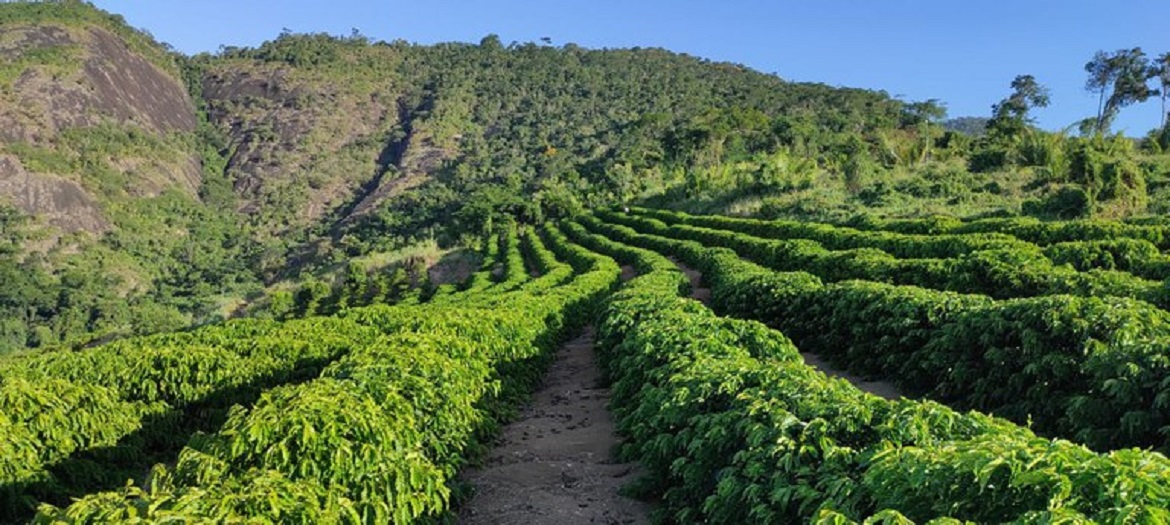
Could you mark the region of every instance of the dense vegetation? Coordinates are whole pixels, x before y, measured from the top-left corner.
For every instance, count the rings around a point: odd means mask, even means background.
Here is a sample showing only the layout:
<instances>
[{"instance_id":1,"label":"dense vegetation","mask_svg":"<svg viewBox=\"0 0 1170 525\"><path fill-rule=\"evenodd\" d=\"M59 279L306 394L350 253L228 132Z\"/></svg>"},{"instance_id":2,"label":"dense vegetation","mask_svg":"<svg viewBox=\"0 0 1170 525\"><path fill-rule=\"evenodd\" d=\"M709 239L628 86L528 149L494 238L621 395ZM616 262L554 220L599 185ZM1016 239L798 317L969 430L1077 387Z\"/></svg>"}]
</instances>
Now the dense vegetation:
<instances>
[{"instance_id":1,"label":"dense vegetation","mask_svg":"<svg viewBox=\"0 0 1170 525\"><path fill-rule=\"evenodd\" d=\"M224 47L217 53L183 57L112 15L75 0L56 2L10 2L0 6L0 23L13 27L102 28L185 87L200 122L193 132L161 133L116 120L67 130L48 142L6 142L0 148L32 172L67 176L94 194L111 224L110 232L60 237L34 216L27 229L42 245L5 254L0 265L26 274L4 300L0 350L91 342L203 323L234 314L246 300L266 299L262 286L324 272L351 257L436 240L445 247L469 244L512 220L533 224L603 206L636 202L691 211L842 221L861 215L884 218L941 213L963 216L1126 217L1166 211L1165 182L1170 174L1164 130L1138 140L1108 134L1108 123L1120 109L1159 94L1164 63L1134 49L1100 54L1087 70L1103 106L1082 137L1033 129L1028 111L1048 102L1045 88L1026 74L1011 83L1012 92L983 120L944 121L945 109L938 101L905 102L877 92L787 81L733 64L715 63L658 49L590 50L571 44L504 43L491 34L477 44L415 45L400 41L374 42L362 35L284 34L255 48ZM131 192L139 176L166 187L150 170L176 170L181 160L193 159L203 167L195 196L172 187L148 198ZM72 72L86 56L73 46L60 56L34 53L7 64L14 75L39 68ZM154 166L127 173L125 165Z\"/></svg>"},{"instance_id":2,"label":"dense vegetation","mask_svg":"<svg viewBox=\"0 0 1170 525\"><path fill-rule=\"evenodd\" d=\"M685 240L688 229L621 213L605 213L523 232L512 226L485 244L484 264L465 283L405 297L398 306L346 306L372 296L355 273L336 298L336 316L281 320L239 320L186 333L133 338L86 350L48 352L0 360L0 431L9 445L0 451L4 513L20 518L42 501L35 522L273 518L288 520L407 523L446 512L456 499L449 483L517 399L536 382L552 348L599 314L598 349L613 389L619 429L628 439L622 453L647 467L634 492L659 502L656 516L664 522L848 523L868 518L923 522L942 518L986 522L1160 522L1170 502L1170 464L1162 454L1125 446L1164 447L1165 313L1145 303L1094 296L1059 296L1010 301L862 281L827 284L809 273L772 271L742 259L732 251ZM803 364L798 351L815 351L859 373L890 377L933 401L879 399ZM665 254L702 270L716 311L766 322L719 317L698 302L681 299L690 283ZM977 250L988 233L945 234L933 249ZM937 401L960 407L977 406L1067 440L1041 438L1023 426L977 412L959 413ZM620 271L613 257L639 275L613 294ZM684 220L709 220L665 211L638 210L639 214ZM1002 233L990 238L1021 250L1026 242ZM138 477L155 461L173 466L155 466L148 484ZM867 238L844 227L837 238ZM830 226L809 228L828 237ZM118 488L126 475L139 482Z\"/></svg>"},{"instance_id":3,"label":"dense vegetation","mask_svg":"<svg viewBox=\"0 0 1170 525\"><path fill-rule=\"evenodd\" d=\"M975 412L963 414L929 401L889 401L865 394L841 379L831 379L803 364L791 340L757 323L717 317L699 303L678 298L688 283L673 263L648 248L662 250L703 268L720 294L741 305L757 297L767 305L782 304L811 280L807 277L768 275L727 251L657 238L587 220L591 228L633 243L634 248L569 224L567 228L579 242L638 267L641 275L611 297L602 316L599 347L614 384L615 412L629 440L626 452L649 468L643 489L662 503L656 516L664 522L685 523L852 523L871 516L879 522L1051 522L1159 522L1166 519L1168 464L1164 455L1129 449L1099 455L1065 441L1040 439L1024 428ZM772 309L764 317L773 322L787 313ZM792 309L800 319L815 319L818 314Z\"/></svg>"},{"instance_id":4,"label":"dense vegetation","mask_svg":"<svg viewBox=\"0 0 1170 525\"><path fill-rule=\"evenodd\" d=\"M1073 133L1036 130L1028 112L1049 102L1038 79L1021 74L988 117L947 120L939 102L903 102L880 92L805 84L656 49L594 50L485 39L476 44L421 45L289 32L259 46L186 57L82 1L0 3L0 25L22 35L38 27L73 44L0 54L0 112L13 108L24 77L79 84L103 31L175 82L191 127L172 131L93 110L95 120L0 140L0 161L42 181L65 181L99 212L98 228L70 229L0 199L0 520L45 523L238 521L400 523L444 521L460 498L457 477L536 382L557 345L593 322L626 458L640 462L646 475L631 492L657 502L656 518L665 523L999 523L1164 523L1170 517L1170 221L1170 125L1137 139L1109 133L1116 112L1170 89L1170 57L1149 60L1139 48L1098 54L1085 67L1100 110ZM814 352L842 370L891 382L917 399L883 400L805 365L799 353ZM474 248L467 279L433 279L427 267L451 248ZM711 290L710 308L691 299L680 264L698 270ZM623 285L621 263L638 274Z\"/></svg>"},{"instance_id":5,"label":"dense vegetation","mask_svg":"<svg viewBox=\"0 0 1170 525\"><path fill-rule=\"evenodd\" d=\"M476 448L476 440L536 381L550 351L562 339L578 330L620 273L615 263L568 244L556 230L545 230L551 249L531 231L522 244L514 229L502 239L501 259L512 263L498 281L489 267L464 289L416 306L372 306L347 309L336 316L284 321L241 320L182 334L130 339L82 352L53 352L7 360L0 369L3 447L0 451L0 511L11 518L28 512L37 501L67 502L66 497L119 486L128 476L140 476L149 461L178 459L172 471L156 466L149 491L129 486L124 492L95 494L65 509L42 508L41 520L92 520L271 517L316 521L406 522L447 509L450 495L446 483ZM525 251L541 274L533 278L523 265Z\"/></svg>"}]
</instances>

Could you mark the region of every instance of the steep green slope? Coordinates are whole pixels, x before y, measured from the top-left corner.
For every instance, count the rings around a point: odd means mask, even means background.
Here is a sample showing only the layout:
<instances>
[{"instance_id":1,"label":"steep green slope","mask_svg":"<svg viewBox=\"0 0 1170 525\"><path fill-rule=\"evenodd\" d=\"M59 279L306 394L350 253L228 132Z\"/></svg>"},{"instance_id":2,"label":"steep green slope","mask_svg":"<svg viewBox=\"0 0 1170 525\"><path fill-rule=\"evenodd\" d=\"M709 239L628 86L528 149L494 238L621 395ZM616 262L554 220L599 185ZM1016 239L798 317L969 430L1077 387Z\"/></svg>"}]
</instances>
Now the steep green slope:
<instances>
[{"instance_id":1,"label":"steep green slope","mask_svg":"<svg viewBox=\"0 0 1170 525\"><path fill-rule=\"evenodd\" d=\"M509 215L534 220L574 211L583 206L627 200L678 181L682 176L654 165L673 149L700 157L777 145L754 142L761 129L739 131L742 124L820 129L824 134L896 128L906 119L903 104L881 93L791 83L732 64L713 63L657 49L588 50L572 45L559 48L529 44L504 47L491 35L480 43L427 46L369 41L359 35L348 37L285 34L254 49L229 48L217 56L202 55L193 60L204 70L202 88L212 121L227 140L223 151L242 207L260 228L274 233L324 217L362 239L390 245L442 224L450 234L477 233L487 222Z\"/></svg>"},{"instance_id":2,"label":"steep green slope","mask_svg":"<svg viewBox=\"0 0 1170 525\"><path fill-rule=\"evenodd\" d=\"M232 218L201 203L204 179L199 116L181 78L175 58L146 34L129 28L121 19L79 2L9 3L0 6L0 212L5 216L1 242L9 246L0 257L0 270L6 284L0 296L0 352L30 346L85 343L95 339L184 327L214 314L214 296L255 280L245 269L240 250L244 237Z\"/></svg>"}]
</instances>

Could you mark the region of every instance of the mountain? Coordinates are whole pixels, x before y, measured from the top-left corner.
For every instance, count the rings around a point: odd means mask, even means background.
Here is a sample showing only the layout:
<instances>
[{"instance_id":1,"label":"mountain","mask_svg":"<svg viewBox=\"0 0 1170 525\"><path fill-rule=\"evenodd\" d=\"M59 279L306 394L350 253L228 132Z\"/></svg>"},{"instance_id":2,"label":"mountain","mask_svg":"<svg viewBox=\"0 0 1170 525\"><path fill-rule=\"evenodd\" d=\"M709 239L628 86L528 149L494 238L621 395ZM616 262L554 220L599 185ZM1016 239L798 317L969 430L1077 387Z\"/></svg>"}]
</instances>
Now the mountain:
<instances>
[{"instance_id":1,"label":"mountain","mask_svg":"<svg viewBox=\"0 0 1170 525\"><path fill-rule=\"evenodd\" d=\"M0 76L0 192L22 211L38 217L62 232L106 233L118 222L102 204L158 195L171 190L194 199L201 182L200 165L190 139L197 126L197 117L186 89L177 79L173 63L141 35L128 30L116 20L79 4L25 4L4 6L4 36L0 48L3 63Z\"/></svg>"},{"instance_id":2,"label":"mountain","mask_svg":"<svg viewBox=\"0 0 1170 525\"><path fill-rule=\"evenodd\" d=\"M200 196L206 185L199 113L175 57L148 35L127 26L122 19L77 1L46 3L7 3L0 6L0 215L6 217L0 243L10 247L0 259L6 289L0 293L0 349L65 343L80 343L126 333L178 328L204 318L212 308L209 298L241 281L255 280L238 266L242 235L232 219L205 204Z\"/></svg>"},{"instance_id":3,"label":"mountain","mask_svg":"<svg viewBox=\"0 0 1170 525\"><path fill-rule=\"evenodd\" d=\"M657 49L588 50L571 45L559 48L529 44L504 47L491 35L478 44L411 45L404 42L372 42L359 35L348 37L285 34L254 49L227 49L218 55L193 57L203 72L202 94L210 121L225 140L226 170L243 210L260 229L277 232L283 228L324 221L344 232L369 231L367 223L408 236L446 222L474 232L486 218L464 208L467 195L505 191L516 199L500 206L538 218L561 207L634 198L640 188L662 180L615 180L606 165L624 154L622 147L662 138L653 134L732 108L769 121L779 115L830 128L884 128L898 121L902 105L881 93L791 83L735 65L713 63Z\"/></svg>"},{"instance_id":4,"label":"mountain","mask_svg":"<svg viewBox=\"0 0 1170 525\"><path fill-rule=\"evenodd\" d=\"M932 102L905 103L882 92L789 81L739 66L651 48L590 50L574 45L503 44L492 34L478 42L429 45L373 41L361 35L284 34L254 48L226 47L216 54L182 55L84 1L0 2L0 277L12 285L0 289L0 351L56 345L81 345L128 334L175 329L231 316L275 282L328 271L351 257L395 253L410 245L465 247L503 222L537 223L591 208L635 202L682 209L841 220L860 213L883 216L1015 214L1133 214L1160 209L1170 164L1116 140L1094 143L1027 129L1014 137L971 137L936 124L943 111ZM1119 160L1100 163L1096 152Z\"/></svg>"}]
</instances>

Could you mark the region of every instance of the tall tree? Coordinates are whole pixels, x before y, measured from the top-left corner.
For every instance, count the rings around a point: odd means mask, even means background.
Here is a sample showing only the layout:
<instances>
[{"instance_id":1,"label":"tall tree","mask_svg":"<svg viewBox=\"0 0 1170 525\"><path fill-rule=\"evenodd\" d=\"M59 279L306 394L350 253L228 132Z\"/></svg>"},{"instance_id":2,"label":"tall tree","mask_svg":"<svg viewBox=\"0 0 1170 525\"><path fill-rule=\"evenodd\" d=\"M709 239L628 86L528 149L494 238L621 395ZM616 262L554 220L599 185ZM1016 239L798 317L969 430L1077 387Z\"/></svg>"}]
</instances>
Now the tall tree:
<instances>
[{"instance_id":1,"label":"tall tree","mask_svg":"<svg viewBox=\"0 0 1170 525\"><path fill-rule=\"evenodd\" d=\"M994 137L1012 137L1023 131L1033 121L1028 117L1028 113L1032 108L1045 107L1049 104L1049 92L1046 87L1038 83L1032 75L1019 75L1010 83L1013 91L1010 96L992 106L993 115L987 124L988 133Z\"/></svg>"},{"instance_id":2,"label":"tall tree","mask_svg":"<svg viewBox=\"0 0 1170 525\"><path fill-rule=\"evenodd\" d=\"M1084 88L1089 92L1098 94L1098 111L1093 126L1095 130L1099 130L1103 117L1105 96L1114 82L1116 72L1112 65L1111 55L1103 51L1097 51L1089 62L1084 67L1089 77Z\"/></svg>"},{"instance_id":3,"label":"tall tree","mask_svg":"<svg viewBox=\"0 0 1170 525\"><path fill-rule=\"evenodd\" d=\"M1090 62L1085 65L1085 69L1089 76L1086 82L1086 90L1099 94L1099 106L1094 132L1106 134L1120 109L1135 103L1143 102L1159 92L1149 87L1149 80L1158 75L1157 69L1151 65L1140 47L1118 50L1113 53L1098 51Z\"/></svg>"},{"instance_id":4,"label":"tall tree","mask_svg":"<svg viewBox=\"0 0 1170 525\"><path fill-rule=\"evenodd\" d=\"M1160 85L1161 105L1161 123L1160 128L1166 128L1168 114L1166 104L1168 95L1170 95L1170 52L1165 52L1154 60L1154 65Z\"/></svg>"}]
</instances>

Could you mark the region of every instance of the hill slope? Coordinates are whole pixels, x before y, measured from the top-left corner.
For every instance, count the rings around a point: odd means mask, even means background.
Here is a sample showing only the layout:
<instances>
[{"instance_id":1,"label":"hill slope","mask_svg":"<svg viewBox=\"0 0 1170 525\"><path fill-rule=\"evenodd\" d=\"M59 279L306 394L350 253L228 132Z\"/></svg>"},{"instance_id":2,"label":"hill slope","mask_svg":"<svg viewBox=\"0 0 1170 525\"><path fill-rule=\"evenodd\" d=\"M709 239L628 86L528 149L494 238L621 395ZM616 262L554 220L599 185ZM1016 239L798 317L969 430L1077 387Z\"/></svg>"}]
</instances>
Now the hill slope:
<instances>
[{"instance_id":1,"label":"hill slope","mask_svg":"<svg viewBox=\"0 0 1170 525\"><path fill-rule=\"evenodd\" d=\"M603 206L639 202L690 210L844 219L859 213L889 216L952 214L1131 215L1164 209L1170 163L1119 138L1089 141L1025 129L1020 136L973 138L938 126L940 108L935 103L906 103L879 92L791 82L734 64L716 63L659 49L588 50L578 46L504 45L491 34L477 44L420 45L317 34L284 34L255 48L225 48L215 55L179 56L120 19L77 0L0 4L0 216L0 271L16 284L0 295L0 350L68 343L181 327L229 316L239 301L266 285L358 256L436 239L441 246L468 244L506 221L535 223Z\"/></svg>"},{"instance_id":2,"label":"hill slope","mask_svg":"<svg viewBox=\"0 0 1170 525\"><path fill-rule=\"evenodd\" d=\"M0 259L0 272L8 278L0 305L0 350L63 343L78 344L128 333L180 328L207 316L215 309L210 298L252 278L242 268L238 247L243 240L232 219L201 202L205 182L199 116L174 57L145 34L127 27L121 19L79 2L56 3L7 3L0 7L0 168L0 210L7 218L0 243L11 247Z\"/></svg>"},{"instance_id":3,"label":"hill slope","mask_svg":"<svg viewBox=\"0 0 1170 525\"><path fill-rule=\"evenodd\" d=\"M63 231L107 232L116 220L102 204L130 198L154 197L170 189L194 198L202 179L192 137L198 122L191 99L163 55L148 56L133 48L126 38L114 33L118 21L106 19L81 5L4 5L4 35L0 43L0 129L0 191L22 210Z\"/></svg>"}]
</instances>

